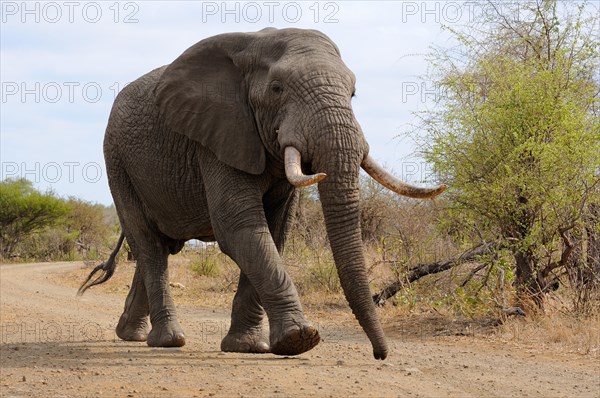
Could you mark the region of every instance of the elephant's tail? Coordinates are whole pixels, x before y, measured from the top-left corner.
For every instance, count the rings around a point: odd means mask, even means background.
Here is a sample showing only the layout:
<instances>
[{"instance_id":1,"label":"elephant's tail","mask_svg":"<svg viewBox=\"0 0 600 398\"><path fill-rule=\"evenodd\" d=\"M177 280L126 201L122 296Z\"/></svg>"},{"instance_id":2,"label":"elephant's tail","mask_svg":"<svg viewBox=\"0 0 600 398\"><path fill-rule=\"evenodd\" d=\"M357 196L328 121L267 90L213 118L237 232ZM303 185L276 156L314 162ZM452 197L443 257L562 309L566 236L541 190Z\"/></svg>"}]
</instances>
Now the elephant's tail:
<instances>
[{"instance_id":1,"label":"elephant's tail","mask_svg":"<svg viewBox=\"0 0 600 398\"><path fill-rule=\"evenodd\" d=\"M118 242L115 248L109 257L107 261L95 267L81 286L78 291L76 295L80 296L89 288L96 285L101 284L105 282L112 277L116 267L116 257L121 247L124 240L125 236L122 231L118 241ZM102 274L98 276L92 280L92 278L98 271L102 271Z\"/></svg>"}]
</instances>

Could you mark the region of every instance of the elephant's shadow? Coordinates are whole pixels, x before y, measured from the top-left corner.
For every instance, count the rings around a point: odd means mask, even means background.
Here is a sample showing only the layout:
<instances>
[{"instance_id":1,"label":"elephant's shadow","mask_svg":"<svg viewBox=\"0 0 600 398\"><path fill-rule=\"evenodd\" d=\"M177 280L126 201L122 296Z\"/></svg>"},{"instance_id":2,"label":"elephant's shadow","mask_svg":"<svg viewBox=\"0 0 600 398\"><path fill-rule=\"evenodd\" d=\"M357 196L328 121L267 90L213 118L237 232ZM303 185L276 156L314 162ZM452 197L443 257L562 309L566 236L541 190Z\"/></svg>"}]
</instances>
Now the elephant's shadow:
<instances>
[{"instance_id":1,"label":"elephant's shadow","mask_svg":"<svg viewBox=\"0 0 600 398\"><path fill-rule=\"evenodd\" d=\"M22 369L35 367L58 369L66 371L84 371L90 368L108 368L139 365L162 366L170 365L184 368L189 367L191 371L200 367L211 367L217 365L235 364L239 366L250 365L258 363L262 366L279 365L283 362L296 364L309 361L309 358L299 357L276 356L269 354L258 355L254 354L226 353L215 350L207 351L202 349L202 343L196 349L187 347L183 348L154 348L150 349L143 343L135 343L110 340L100 340L92 342L74 342L64 341L37 343L26 343L4 344L0 345L0 355L2 363L3 374L11 369Z\"/></svg>"}]
</instances>

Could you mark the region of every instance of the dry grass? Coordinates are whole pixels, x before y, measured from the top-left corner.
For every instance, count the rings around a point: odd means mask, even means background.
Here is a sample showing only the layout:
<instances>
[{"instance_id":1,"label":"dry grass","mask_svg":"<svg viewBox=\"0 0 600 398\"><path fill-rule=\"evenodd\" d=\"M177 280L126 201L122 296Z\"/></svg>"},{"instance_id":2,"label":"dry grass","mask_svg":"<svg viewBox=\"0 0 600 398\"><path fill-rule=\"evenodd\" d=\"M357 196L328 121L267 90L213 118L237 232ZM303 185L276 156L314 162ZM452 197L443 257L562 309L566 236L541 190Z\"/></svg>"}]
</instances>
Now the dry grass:
<instances>
[{"instance_id":1,"label":"dry grass","mask_svg":"<svg viewBox=\"0 0 600 398\"><path fill-rule=\"evenodd\" d=\"M192 259L175 255L169 259L169 282L174 285L171 290L177 304L186 304L213 307L230 308L237 284L238 274L237 267L233 269L225 268L218 277L199 276L191 269ZM94 286L91 290L117 295L125 297L129 291L135 269L135 262L122 262L117 265L117 269L111 279L102 285ZM93 268L93 266L83 266L75 271L56 275L57 282L77 289Z\"/></svg>"},{"instance_id":2,"label":"dry grass","mask_svg":"<svg viewBox=\"0 0 600 398\"><path fill-rule=\"evenodd\" d=\"M573 315L561 313L552 313L541 316L526 318L511 318L497 328L495 336L504 342L510 343L522 346L532 346L553 352L566 352L592 356L596 358L600 357L600 314L587 317L577 317Z\"/></svg>"}]
</instances>

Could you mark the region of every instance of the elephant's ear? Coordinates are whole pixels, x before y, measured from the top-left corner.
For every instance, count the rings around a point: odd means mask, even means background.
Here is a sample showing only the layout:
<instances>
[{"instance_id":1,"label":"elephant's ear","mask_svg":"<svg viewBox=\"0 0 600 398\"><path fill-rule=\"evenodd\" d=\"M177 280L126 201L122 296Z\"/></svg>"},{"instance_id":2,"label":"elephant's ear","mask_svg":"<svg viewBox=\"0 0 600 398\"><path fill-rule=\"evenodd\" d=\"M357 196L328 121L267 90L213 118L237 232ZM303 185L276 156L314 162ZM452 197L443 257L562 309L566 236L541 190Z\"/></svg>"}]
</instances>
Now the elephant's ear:
<instances>
[{"instance_id":1,"label":"elephant's ear","mask_svg":"<svg viewBox=\"0 0 600 398\"><path fill-rule=\"evenodd\" d=\"M210 149L219 160L237 169L253 174L261 174L265 167L265 150L258 133L253 115L247 101L247 92L242 71L237 65L241 55L252 39L248 34L225 34L206 39L189 48L170 65L166 68L155 89L156 102L167 126Z\"/></svg>"}]
</instances>

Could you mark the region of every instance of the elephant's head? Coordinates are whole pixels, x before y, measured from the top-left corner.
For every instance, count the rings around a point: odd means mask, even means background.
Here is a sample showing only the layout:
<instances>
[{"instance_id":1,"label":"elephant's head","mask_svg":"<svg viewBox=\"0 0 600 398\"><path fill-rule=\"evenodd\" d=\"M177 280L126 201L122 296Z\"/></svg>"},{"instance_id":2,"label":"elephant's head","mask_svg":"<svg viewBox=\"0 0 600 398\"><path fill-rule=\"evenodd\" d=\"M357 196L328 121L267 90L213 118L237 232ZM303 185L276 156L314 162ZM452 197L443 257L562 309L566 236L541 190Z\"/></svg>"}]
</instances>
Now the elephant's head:
<instances>
[{"instance_id":1,"label":"elephant's head","mask_svg":"<svg viewBox=\"0 0 600 398\"><path fill-rule=\"evenodd\" d=\"M343 290L354 313L372 343L375 358L386 358L388 349L369 289L361 238L359 200L359 173L361 166L383 185L407 196L424 198L435 196L443 191L444 186L428 189L411 186L388 174L368 156L369 147L352 111L351 100L354 93L355 76L342 61L338 48L328 37L318 31L293 29L266 29L256 33L236 33L219 35L202 41L188 49L166 69L155 91L157 103L172 128L209 148L224 163L250 174L263 174L266 168L284 170L291 184L300 186L319 181L319 190L329 239Z\"/></svg>"}]
</instances>

